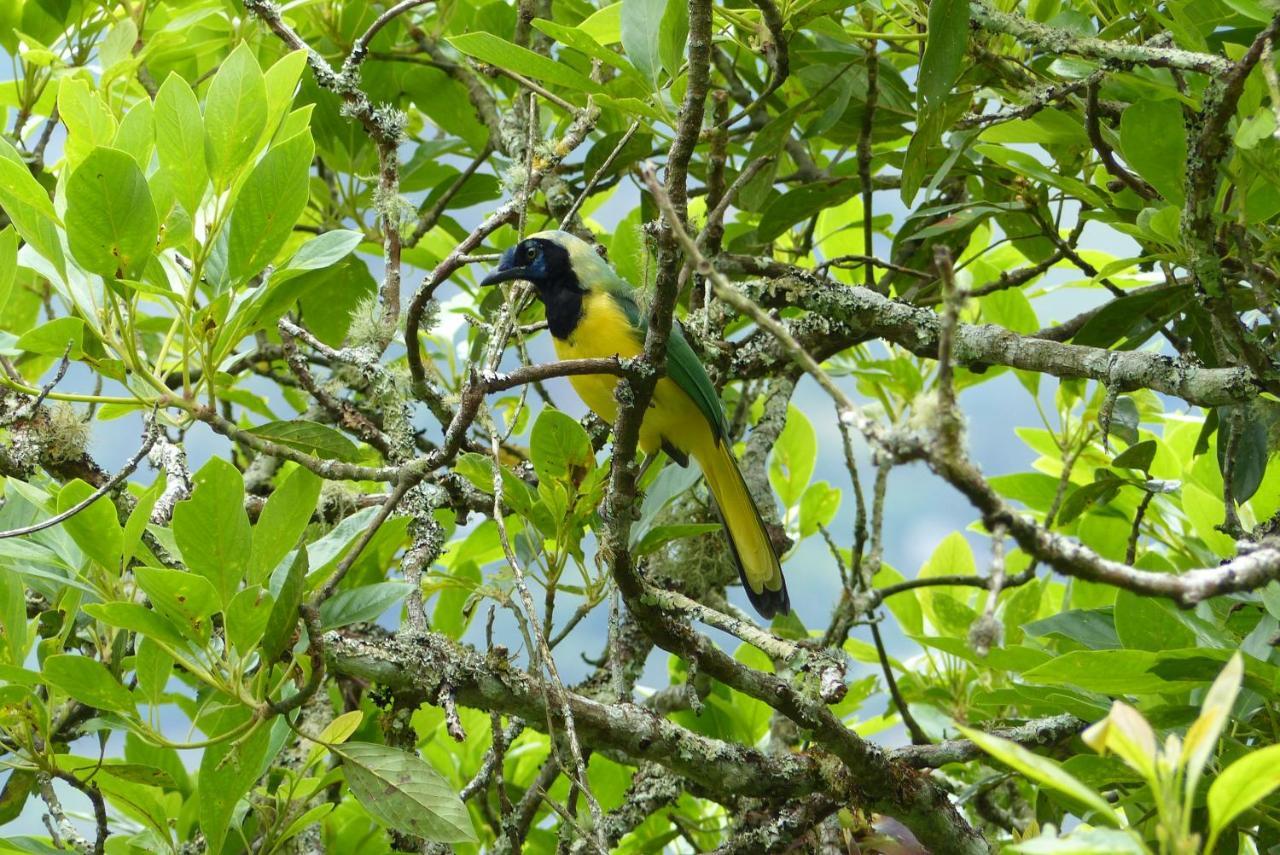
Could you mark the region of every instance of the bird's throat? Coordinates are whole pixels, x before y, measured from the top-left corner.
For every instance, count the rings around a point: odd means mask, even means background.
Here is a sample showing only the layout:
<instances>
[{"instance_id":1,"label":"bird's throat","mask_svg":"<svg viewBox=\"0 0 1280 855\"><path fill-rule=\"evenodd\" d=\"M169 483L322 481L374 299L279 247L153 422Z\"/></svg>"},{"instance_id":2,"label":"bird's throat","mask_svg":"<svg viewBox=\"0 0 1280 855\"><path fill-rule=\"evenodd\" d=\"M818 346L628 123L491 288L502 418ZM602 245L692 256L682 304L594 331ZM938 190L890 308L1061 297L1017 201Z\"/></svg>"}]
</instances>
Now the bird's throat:
<instances>
[{"instance_id":1,"label":"bird's throat","mask_svg":"<svg viewBox=\"0 0 1280 855\"><path fill-rule=\"evenodd\" d=\"M576 328L582 317L584 293L574 288L551 288L541 295L545 308L545 313L549 330L553 336L559 339L568 339Z\"/></svg>"}]
</instances>

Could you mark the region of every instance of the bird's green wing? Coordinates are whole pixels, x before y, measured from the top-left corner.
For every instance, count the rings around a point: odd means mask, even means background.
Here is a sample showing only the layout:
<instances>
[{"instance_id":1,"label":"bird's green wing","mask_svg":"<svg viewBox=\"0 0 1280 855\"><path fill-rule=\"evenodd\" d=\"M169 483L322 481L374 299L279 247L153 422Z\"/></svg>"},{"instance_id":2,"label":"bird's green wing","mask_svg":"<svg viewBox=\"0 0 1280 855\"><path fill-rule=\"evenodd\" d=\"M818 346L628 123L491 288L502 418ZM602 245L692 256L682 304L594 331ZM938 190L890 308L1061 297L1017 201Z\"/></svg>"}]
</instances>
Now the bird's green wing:
<instances>
[{"instance_id":1,"label":"bird's green wing","mask_svg":"<svg viewBox=\"0 0 1280 855\"><path fill-rule=\"evenodd\" d=\"M667 374L695 403L710 425L717 440L728 435L728 424L719 398L700 360L684 335L678 321L674 320L667 348ZM632 325L636 328L642 341L647 333L647 317L630 294L620 287L606 290L627 316Z\"/></svg>"}]
</instances>

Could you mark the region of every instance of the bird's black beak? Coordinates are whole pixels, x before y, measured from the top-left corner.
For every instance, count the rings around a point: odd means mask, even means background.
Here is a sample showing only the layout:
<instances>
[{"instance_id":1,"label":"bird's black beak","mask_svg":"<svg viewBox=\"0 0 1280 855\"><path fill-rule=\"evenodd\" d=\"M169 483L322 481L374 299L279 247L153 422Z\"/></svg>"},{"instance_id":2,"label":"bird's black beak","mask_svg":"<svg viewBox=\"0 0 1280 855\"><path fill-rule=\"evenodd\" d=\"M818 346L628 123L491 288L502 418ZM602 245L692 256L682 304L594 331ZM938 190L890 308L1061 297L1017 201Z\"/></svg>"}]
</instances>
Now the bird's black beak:
<instances>
[{"instance_id":1,"label":"bird's black beak","mask_svg":"<svg viewBox=\"0 0 1280 855\"><path fill-rule=\"evenodd\" d=\"M497 268L493 271L480 282L480 286L491 286L508 281L529 278L529 269L515 264L515 246L503 253Z\"/></svg>"}]
</instances>

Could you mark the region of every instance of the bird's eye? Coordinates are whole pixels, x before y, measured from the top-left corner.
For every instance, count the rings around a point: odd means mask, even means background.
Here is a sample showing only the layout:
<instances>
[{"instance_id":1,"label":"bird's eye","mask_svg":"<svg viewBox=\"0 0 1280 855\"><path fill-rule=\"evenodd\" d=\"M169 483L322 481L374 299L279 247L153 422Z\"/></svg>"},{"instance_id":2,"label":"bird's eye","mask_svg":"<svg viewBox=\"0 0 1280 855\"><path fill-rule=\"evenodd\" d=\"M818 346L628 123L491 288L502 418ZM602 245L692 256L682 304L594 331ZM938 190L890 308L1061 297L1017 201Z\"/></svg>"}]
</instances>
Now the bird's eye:
<instances>
[{"instance_id":1,"label":"bird's eye","mask_svg":"<svg viewBox=\"0 0 1280 855\"><path fill-rule=\"evenodd\" d=\"M529 264L535 261L540 254L539 248L534 244L526 244L523 250L522 254L524 258L523 260L525 264Z\"/></svg>"}]
</instances>

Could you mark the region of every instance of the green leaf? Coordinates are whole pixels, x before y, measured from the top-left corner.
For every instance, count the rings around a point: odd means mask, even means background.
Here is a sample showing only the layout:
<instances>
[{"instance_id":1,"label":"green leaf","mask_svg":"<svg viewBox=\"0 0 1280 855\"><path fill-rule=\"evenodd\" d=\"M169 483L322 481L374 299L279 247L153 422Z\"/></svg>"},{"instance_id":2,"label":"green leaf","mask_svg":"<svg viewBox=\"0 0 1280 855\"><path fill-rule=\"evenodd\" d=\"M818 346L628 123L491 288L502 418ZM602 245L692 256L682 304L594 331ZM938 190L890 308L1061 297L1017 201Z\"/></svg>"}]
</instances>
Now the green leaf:
<instances>
[{"instance_id":1,"label":"green leaf","mask_svg":"<svg viewBox=\"0 0 1280 855\"><path fill-rule=\"evenodd\" d=\"M97 660L84 656L68 654L56 654L46 658L40 667L43 681L92 708L120 713L131 716L135 714L135 706L132 694L111 675L106 666Z\"/></svg>"},{"instance_id":2,"label":"green leaf","mask_svg":"<svg viewBox=\"0 0 1280 855\"><path fill-rule=\"evenodd\" d=\"M309 194L309 174L314 148L309 133L301 133L270 149L253 170L238 194L231 218L228 246L228 272L234 284L242 282L262 271L275 257L289 236L306 206Z\"/></svg>"},{"instance_id":3,"label":"green leaf","mask_svg":"<svg viewBox=\"0 0 1280 855\"><path fill-rule=\"evenodd\" d=\"M424 840L445 843L475 843L478 839L467 810L449 783L438 772L419 757L401 750L373 743L349 742L332 750L341 758L350 789L369 813L388 827L420 837Z\"/></svg>"},{"instance_id":4,"label":"green leaf","mask_svg":"<svg viewBox=\"0 0 1280 855\"><path fill-rule=\"evenodd\" d=\"M22 335L16 342L16 347L20 350L38 354L61 357L65 352L71 360L79 360L83 355L84 321L74 317L60 317L50 321Z\"/></svg>"},{"instance_id":5,"label":"green leaf","mask_svg":"<svg viewBox=\"0 0 1280 855\"><path fill-rule=\"evenodd\" d=\"M1120 123L1120 139L1122 152L1127 163L1168 201L1177 206L1183 205L1187 157L1187 139L1181 104L1175 100L1153 100L1143 99L1135 102L1124 110Z\"/></svg>"},{"instance_id":6,"label":"green leaf","mask_svg":"<svg viewBox=\"0 0 1280 855\"><path fill-rule=\"evenodd\" d=\"M57 226L61 224L46 190L37 182L20 159L15 160L3 155L8 143L0 139L0 206L9 217L20 237L53 265L62 277L66 278L66 265L59 238Z\"/></svg>"},{"instance_id":7,"label":"green leaf","mask_svg":"<svg viewBox=\"0 0 1280 855\"><path fill-rule=\"evenodd\" d=\"M194 489L191 497L175 506L172 524L174 539L189 569L209 580L218 592L222 605L228 603L243 579L251 552L252 530L243 506L244 496L243 480L239 471L227 461L214 457L193 477Z\"/></svg>"},{"instance_id":8,"label":"green leaf","mask_svg":"<svg viewBox=\"0 0 1280 855\"><path fill-rule=\"evenodd\" d=\"M1185 792L1189 800L1194 798L1201 775L1216 750L1221 733L1229 719L1233 707L1240 690L1244 669L1242 656L1237 652L1230 659L1205 695L1201 705L1201 713L1188 729L1184 743L1184 751L1186 770Z\"/></svg>"},{"instance_id":9,"label":"green leaf","mask_svg":"<svg viewBox=\"0 0 1280 855\"><path fill-rule=\"evenodd\" d=\"M1227 767L1210 786L1207 798L1210 820L1210 844L1205 851L1215 851L1212 843L1235 818L1268 796L1280 786L1280 745L1272 745L1255 749Z\"/></svg>"},{"instance_id":10,"label":"green leaf","mask_svg":"<svg viewBox=\"0 0 1280 855\"><path fill-rule=\"evenodd\" d=\"M449 582L440 584L440 590L432 613L431 624L432 629L456 640L462 637L474 616L477 604L472 598L475 591L482 581L481 571L474 560L455 560L449 570Z\"/></svg>"},{"instance_id":11,"label":"green leaf","mask_svg":"<svg viewBox=\"0 0 1280 855\"><path fill-rule=\"evenodd\" d=\"M1150 855L1150 851L1128 830L1086 827L1080 827L1063 837L1054 837L1046 834L1017 843L1007 844L1001 848L1001 853L1023 855Z\"/></svg>"},{"instance_id":12,"label":"green leaf","mask_svg":"<svg viewBox=\"0 0 1280 855\"><path fill-rule=\"evenodd\" d=\"M958 726L959 730L975 744L996 759L1030 779L1056 791L1087 807L1094 812L1098 820L1110 825L1120 826L1119 819L1110 805L1097 793L1066 771L1054 760L1036 755L1014 742L971 728Z\"/></svg>"},{"instance_id":13,"label":"green leaf","mask_svg":"<svg viewBox=\"0 0 1280 855\"><path fill-rule=\"evenodd\" d=\"M595 468L596 462L589 438L585 430L575 419L560 411L548 408L540 413L531 431L530 452L534 468L540 480L559 481L576 484Z\"/></svg>"},{"instance_id":14,"label":"green leaf","mask_svg":"<svg viewBox=\"0 0 1280 855\"><path fill-rule=\"evenodd\" d=\"M221 64L211 83L206 100L204 121L205 131L204 150L209 174L217 189L226 188L233 177L251 162L267 122L267 91L260 66L248 42L241 42ZM195 156L194 152L188 151L188 156Z\"/></svg>"},{"instance_id":15,"label":"green leaf","mask_svg":"<svg viewBox=\"0 0 1280 855\"><path fill-rule=\"evenodd\" d=\"M288 648L298 617L298 608L302 602L308 568L308 557L306 548L299 548L288 568L283 568L278 586L273 584L275 599L263 633L260 650L263 661L274 662Z\"/></svg>"},{"instance_id":16,"label":"green leaf","mask_svg":"<svg viewBox=\"0 0 1280 855\"><path fill-rule=\"evenodd\" d=\"M1133 445L1114 458L1113 465L1118 467L1136 469L1147 472L1153 461L1157 450L1157 443L1153 440L1144 440Z\"/></svg>"},{"instance_id":17,"label":"green leaf","mask_svg":"<svg viewBox=\"0 0 1280 855\"><path fill-rule=\"evenodd\" d=\"M341 591L323 604L320 610L321 628L326 631L355 623L375 620L394 604L402 600L413 587L406 582L387 581Z\"/></svg>"},{"instance_id":18,"label":"green leaf","mask_svg":"<svg viewBox=\"0 0 1280 855\"><path fill-rule=\"evenodd\" d=\"M350 254L365 237L361 232L345 229L335 229L316 236L304 243L276 274L278 277L282 271L303 271L327 268Z\"/></svg>"},{"instance_id":19,"label":"green leaf","mask_svg":"<svg viewBox=\"0 0 1280 855\"><path fill-rule=\"evenodd\" d=\"M461 53L498 67L550 84L588 93L601 92L600 86L566 65L514 44L488 32L473 32L447 38L448 42Z\"/></svg>"},{"instance_id":20,"label":"green leaf","mask_svg":"<svg viewBox=\"0 0 1280 855\"><path fill-rule=\"evenodd\" d=\"M266 439L306 453L310 453L326 459L334 459L351 462L359 457L358 447L342 433L326 425L304 420L270 422L251 428L249 432Z\"/></svg>"},{"instance_id":21,"label":"green leaf","mask_svg":"<svg viewBox=\"0 0 1280 855\"><path fill-rule=\"evenodd\" d=\"M119 570L123 549L123 535L115 507L106 496L97 499L91 504L62 523L80 548L95 561L114 575ZM75 479L62 487L58 494L58 512L62 513L92 495L95 489L81 479Z\"/></svg>"},{"instance_id":22,"label":"green leaf","mask_svg":"<svg viewBox=\"0 0 1280 855\"><path fill-rule=\"evenodd\" d=\"M174 569L142 566L135 568L135 578L156 611L182 630L187 637L200 644L206 643L210 635L210 616L220 610L221 603L218 592L210 581L201 575Z\"/></svg>"},{"instance_id":23,"label":"green leaf","mask_svg":"<svg viewBox=\"0 0 1280 855\"><path fill-rule=\"evenodd\" d=\"M65 76L59 82L57 98L58 117L67 127L66 150L68 162L73 166L82 162L96 146L110 146L117 132L117 123L111 111L98 94L92 91L86 79Z\"/></svg>"},{"instance_id":24,"label":"green leaf","mask_svg":"<svg viewBox=\"0 0 1280 855\"><path fill-rule=\"evenodd\" d=\"M1256 493L1264 478L1270 453L1269 442L1269 419L1265 418L1260 408L1247 405L1234 405L1221 407L1220 422L1231 435L1230 441L1220 432L1217 448L1219 471L1226 473L1227 451L1234 441L1234 453L1232 457L1232 497L1238 505L1246 502Z\"/></svg>"},{"instance_id":25,"label":"green leaf","mask_svg":"<svg viewBox=\"0 0 1280 855\"><path fill-rule=\"evenodd\" d=\"M1185 625L1174 611L1176 607L1166 600L1142 596L1122 590L1118 593L1114 608L1114 619L1117 634L1125 648L1152 651L1195 647L1197 643L1195 632Z\"/></svg>"},{"instance_id":26,"label":"green leaf","mask_svg":"<svg viewBox=\"0 0 1280 855\"><path fill-rule=\"evenodd\" d=\"M82 607L84 613L110 626L127 630L176 648L182 648L187 642L181 631L156 611L138 603L126 602L111 602L109 603L89 603Z\"/></svg>"},{"instance_id":27,"label":"green leaf","mask_svg":"<svg viewBox=\"0 0 1280 855\"><path fill-rule=\"evenodd\" d=\"M655 526L646 532L632 551L635 557L640 557L654 552L666 544L676 540L718 531L723 527L717 523L707 524L689 523L660 525Z\"/></svg>"},{"instance_id":28,"label":"green leaf","mask_svg":"<svg viewBox=\"0 0 1280 855\"><path fill-rule=\"evenodd\" d=\"M217 855L222 852L236 805L262 773L262 765L269 748L271 729L260 724L245 737L223 739L204 749L197 780L197 809L200 825L205 835L210 853ZM247 719L250 713L242 707L233 707L217 716L217 726L208 728L211 737L224 734Z\"/></svg>"},{"instance_id":29,"label":"green leaf","mask_svg":"<svg viewBox=\"0 0 1280 855\"><path fill-rule=\"evenodd\" d=\"M768 471L770 482L785 507L790 508L798 504L812 476L817 460L817 436L811 423L801 410L790 404L785 425L772 449Z\"/></svg>"},{"instance_id":30,"label":"green leaf","mask_svg":"<svg viewBox=\"0 0 1280 855\"><path fill-rule=\"evenodd\" d=\"M1116 477L1099 479L1091 483L1075 487L1062 504L1056 522L1062 525L1072 522L1094 504L1105 504L1114 497L1124 482Z\"/></svg>"},{"instance_id":31,"label":"green leaf","mask_svg":"<svg viewBox=\"0 0 1280 855\"><path fill-rule=\"evenodd\" d=\"M157 93L155 100L156 145L161 170L168 176L179 202L189 215L194 215L200 206L209 180L208 166L203 156L205 131L198 100L188 83L175 72L171 72Z\"/></svg>"},{"instance_id":32,"label":"green leaf","mask_svg":"<svg viewBox=\"0 0 1280 855\"><path fill-rule=\"evenodd\" d=\"M253 546L248 579L251 584L262 583L297 544L316 510L323 482L317 475L302 467L297 467L271 492L253 530Z\"/></svg>"},{"instance_id":33,"label":"green leaf","mask_svg":"<svg viewBox=\"0 0 1280 855\"><path fill-rule=\"evenodd\" d=\"M972 609L946 587L938 586L922 587L916 592L925 615L940 633L956 637L964 637L976 615ZM972 551L967 541L960 532L951 532L938 546L919 572L919 578L932 578L951 575L976 575L976 565ZM972 589L962 588L966 593Z\"/></svg>"},{"instance_id":34,"label":"green leaf","mask_svg":"<svg viewBox=\"0 0 1280 855\"><path fill-rule=\"evenodd\" d=\"M74 258L82 267L107 279L136 279L155 252L159 225L147 180L133 157L119 150L99 147L92 150L68 180L66 224L69 247Z\"/></svg>"},{"instance_id":35,"label":"green leaf","mask_svg":"<svg viewBox=\"0 0 1280 855\"><path fill-rule=\"evenodd\" d=\"M38 791L36 772L30 770L18 768L11 771L0 793L0 825L4 825L18 818L22 813L29 796Z\"/></svg>"},{"instance_id":36,"label":"green leaf","mask_svg":"<svg viewBox=\"0 0 1280 855\"><path fill-rule=\"evenodd\" d=\"M1030 684L1072 686L1089 691L1112 695L1151 694L1170 691L1184 680L1177 677L1171 680L1160 676L1156 669L1160 655L1146 650L1076 650L1064 654L1023 674L1024 680Z\"/></svg>"},{"instance_id":37,"label":"green leaf","mask_svg":"<svg viewBox=\"0 0 1280 855\"><path fill-rule=\"evenodd\" d=\"M1180 311L1188 299L1182 292L1165 293L1157 292L1129 294L1108 302L1084 324L1072 339L1073 343L1097 347L1108 347L1127 337L1122 349L1130 349L1143 341L1156 331L1148 316L1161 321Z\"/></svg>"},{"instance_id":38,"label":"green leaf","mask_svg":"<svg viewBox=\"0 0 1280 855\"><path fill-rule=\"evenodd\" d=\"M645 489L639 516L631 531L631 546L634 548L653 526L654 522L668 503L688 490L697 482L700 476L696 466L681 467L672 463L663 467L652 483Z\"/></svg>"},{"instance_id":39,"label":"green leaf","mask_svg":"<svg viewBox=\"0 0 1280 855\"><path fill-rule=\"evenodd\" d=\"M5 226L0 232L0 315L4 314L12 289L17 277L17 247L18 237L16 231L10 226Z\"/></svg>"},{"instance_id":40,"label":"green leaf","mask_svg":"<svg viewBox=\"0 0 1280 855\"><path fill-rule=\"evenodd\" d=\"M25 660L28 634L25 588L21 577L16 573L0 570L0 642L4 642L0 650L8 653L8 663L15 666L21 666Z\"/></svg>"},{"instance_id":41,"label":"green leaf","mask_svg":"<svg viewBox=\"0 0 1280 855\"><path fill-rule=\"evenodd\" d=\"M929 4L926 44L920 67L919 91L926 102L938 102L950 97L959 74L967 45L970 12L968 0L945 0Z\"/></svg>"},{"instance_id":42,"label":"green leaf","mask_svg":"<svg viewBox=\"0 0 1280 855\"><path fill-rule=\"evenodd\" d=\"M887 598L885 602L897 620L903 631L909 635L918 636L923 635L923 612L915 591L908 589ZM894 568L887 564L881 564L873 577L873 583L878 589L905 581L905 577Z\"/></svg>"},{"instance_id":43,"label":"green leaf","mask_svg":"<svg viewBox=\"0 0 1280 855\"><path fill-rule=\"evenodd\" d=\"M150 100L144 99L138 101L124 116L114 137L109 143L110 147L123 151L131 156L144 169L151 164L155 143L154 107Z\"/></svg>"},{"instance_id":44,"label":"green leaf","mask_svg":"<svg viewBox=\"0 0 1280 855\"><path fill-rule=\"evenodd\" d=\"M548 20L539 18L532 22L535 28L564 44L617 69L630 79L640 80L644 79L631 64L620 54L606 47L598 41L581 26L571 27ZM595 174L588 165L587 174ZM626 168L623 163L619 168Z\"/></svg>"},{"instance_id":45,"label":"green leaf","mask_svg":"<svg viewBox=\"0 0 1280 855\"><path fill-rule=\"evenodd\" d=\"M241 656L246 657L251 654L266 630L274 605L274 598L260 586L256 585L242 590L234 596L226 608L225 616L226 637Z\"/></svg>"},{"instance_id":46,"label":"green leaf","mask_svg":"<svg viewBox=\"0 0 1280 855\"><path fill-rule=\"evenodd\" d=\"M658 36L659 42L659 53L662 65L672 80L678 76L685 58L685 51L689 33L688 0L667 0L661 19ZM624 1L624 13L627 5Z\"/></svg>"},{"instance_id":47,"label":"green leaf","mask_svg":"<svg viewBox=\"0 0 1280 855\"><path fill-rule=\"evenodd\" d=\"M817 532L819 525L825 526L830 524L838 511L841 500L841 490L830 486L826 481L815 481L805 491L800 502L800 534L802 538L809 537Z\"/></svg>"},{"instance_id":48,"label":"green leaf","mask_svg":"<svg viewBox=\"0 0 1280 855\"><path fill-rule=\"evenodd\" d=\"M842 181L831 184L804 184L777 197L764 209L757 231L757 237L760 241L767 242L774 240L794 225L849 199L858 191L858 183L854 181Z\"/></svg>"},{"instance_id":49,"label":"green leaf","mask_svg":"<svg viewBox=\"0 0 1280 855\"><path fill-rule=\"evenodd\" d=\"M266 90L268 106L266 128L267 135L275 132L292 105L299 81L307 63L307 52L303 50L295 50L286 54L269 67L264 74L264 85ZM286 139L289 137L281 135L277 139Z\"/></svg>"},{"instance_id":50,"label":"green leaf","mask_svg":"<svg viewBox=\"0 0 1280 855\"><path fill-rule=\"evenodd\" d=\"M663 42L661 25L668 8L668 0L621 0L620 35L623 48L632 64L653 86L657 86L659 73L662 69Z\"/></svg>"},{"instance_id":51,"label":"green leaf","mask_svg":"<svg viewBox=\"0 0 1280 855\"><path fill-rule=\"evenodd\" d=\"M600 9L589 16L577 26L602 45L609 45L618 43L621 38L621 22L622 2L615 2Z\"/></svg>"}]
</instances>

